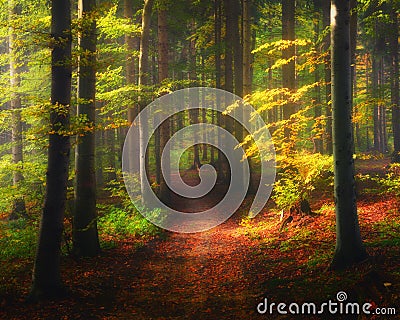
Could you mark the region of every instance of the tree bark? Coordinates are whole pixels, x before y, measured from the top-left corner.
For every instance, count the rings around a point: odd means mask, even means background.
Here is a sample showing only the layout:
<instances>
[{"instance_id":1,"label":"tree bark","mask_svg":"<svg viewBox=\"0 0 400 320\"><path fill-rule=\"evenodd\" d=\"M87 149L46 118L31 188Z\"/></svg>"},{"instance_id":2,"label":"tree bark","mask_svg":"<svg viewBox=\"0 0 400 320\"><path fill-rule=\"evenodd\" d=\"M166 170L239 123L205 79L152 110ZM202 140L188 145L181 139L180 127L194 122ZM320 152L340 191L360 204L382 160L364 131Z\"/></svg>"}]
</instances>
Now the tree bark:
<instances>
[{"instance_id":1,"label":"tree bark","mask_svg":"<svg viewBox=\"0 0 400 320\"><path fill-rule=\"evenodd\" d=\"M351 100L351 81L350 14L349 1L343 0L331 0L332 21L331 25L332 89L333 133L334 181L334 188L336 219L336 248L330 268L334 270L343 269L366 259L367 254L362 242L359 228L357 211L354 172L353 146Z\"/></svg>"},{"instance_id":2,"label":"tree bark","mask_svg":"<svg viewBox=\"0 0 400 320\"><path fill-rule=\"evenodd\" d=\"M357 32L358 26L357 22L358 18L357 11L357 4L358 0L350 0L350 35L351 57L351 102L352 110L354 110L353 105L355 91L356 63L356 54L357 36ZM354 130L358 127L354 125L353 130ZM357 137L354 132L354 136ZM355 143L354 146L355 149Z\"/></svg>"},{"instance_id":3,"label":"tree bark","mask_svg":"<svg viewBox=\"0 0 400 320\"><path fill-rule=\"evenodd\" d=\"M282 86L292 92L296 89L295 56L295 47L292 42L287 48L282 50L282 58L291 62L286 62L282 67ZM295 41L295 0L282 0L282 40L291 41ZM288 120L292 114L296 113L296 108L293 103L287 102L283 107L283 116L284 120ZM286 126L285 130L285 140L289 141L291 132L290 128Z\"/></svg>"},{"instance_id":4,"label":"tree bark","mask_svg":"<svg viewBox=\"0 0 400 320\"><path fill-rule=\"evenodd\" d=\"M197 85L197 79L196 56L196 41L193 37L190 41L189 50L190 48L189 57L189 79L193 82L196 87ZM191 102L195 108L190 110L189 109L190 123L193 124L199 124L199 109L198 109L200 102L200 97L196 95ZM195 133L193 149L194 151L192 169L196 169L200 168L201 164L200 157L200 146L198 143L199 140L196 131ZM195 29L195 21L192 21L191 26L193 33Z\"/></svg>"},{"instance_id":5,"label":"tree bark","mask_svg":"<svg viewBox=\"0 0 400 320\"><path fill-rule=\"evenodd\" d=\"M124 40L127 48L126 65L126 81L127 85L133 85L137 84L137 76L136 72L137 64L137 59L134 55L135 51L139 49L138 36L135 37L129 34L126 34ZM139 152L132 147L128 149L129 155L128 159L129 165L130 170L132 170L139 167ZM131 23L133 23L133 19L135 2L134 0L124 0L124 17L130 20ZM128 106L127 116L129 125L131 125L138 114L139 110L138 104L134 103ZM135 142L130 141L128 145L133 146ZM127 139L132 139L130 134Z\"/></svg>"},{"instance_id":6,"label":"tree bark","mask_svg":"<svg viewBox=\"0 0 400 320\"><path fill-rule=\"evenodd\" d=\"M13 171L13 187L18 188L24 179L22 172L23 158L23 150L22 127L21 110L22 106L21 101L21 97L18 91L20 86L20 69L18 65L20 62L17 45L16 36L12 21L16 16L21 14L20 6L15 3L14 0L9 0L9 17L11 24L9 31L9 53L10 59L9 64L11 99L10 104L12 115L11 135L12 145L12 162L15 167ZM16 196L13 200L11 215L8 218L12 220L21 217L26 217L26 208L24 199L20 196Z\"/></svg>"},{"instance_id":7,"label":"tree bark","mask_svg":"<svg viewBox=\"0 0 400 320\"><path fill-rule=\"evenodd\" d=\"M149 85L149 42L150 38L151 16L154 0L145 0L142 13L142 28L140 40L139 69L139 75L138 84L142 91L144 90L143 86ZM142 191L142 204L146 205L147 202L145 188L144 190L145 183L149 176L148 171L149 170L148 166L147 145L144 144L147 139L148 133L148 128L147 123L148 119L147 114L142 112L141 122L139 120L139 136L140 141L139 146L140 150L139 151L140 156L139 161L140 175L140 179ZM145 108L147 101L146 96L140 96L139 102L141 111Z\"/></svg>"},{"instance_id":8,"label":"tree bark","mask_svg":"<svg viewBox=\"0 0 400 320\"><path fill-rule=\"evenodd\" d=\"M330 85L331 77L331 67L329 62L331 61L330 53L330 49L331 42L329 34L324 38L323 45L323 50L327 52L328 54L325 65L325 84L326 82L325 91L326 107L325 111L326 121L325 140L326 146L325 146L327 154L332 154L333 150L332 141L332 117L331 94L331 83ZM324 29L328 27L329 28L331 23L330 20L330 3L328 0L324 0L322 3L323 25Z\"/></svg>"},{"instance_id":9,"label":"tree bark","mask_svg":"<svg viewBox=\"0 0 400 320\"><path fill-rule=\"evenodd\" d=\"M46 178L46 194L40 227L38 244L33 271L33 282L29 299L36 300L44 298L55 298L66 293L61 279L60 268L60 259L63 224L63 218L65 207L69 165L70 147L70 138L61 131L69 127L69 109L71 98L71 76L72 72L71 63L71 6L70 1L53 0L51 7L51 33L53 41L51 71L52 78L51 83L51 103L54 107L50 113L51 132L49 136L48 159L48 166ZM60 105L64 110L59 110Z\"/></svg>"},{"instance_id":10,"label":"tree bark","mask_svg":"<svg viewBox=\"0 0 400 320\"><path fill-rule=\"evenodd\" d=\"M75 196L75 208L73 224L73 253L79 256L95 256L100 252L100 248L97 228L96 207L96 188L95 165L95 112L96 55L96 22L93 16L96 6L95 0L80 0L78 3L78 15L82 20L83 26L82 31L78 38L78 43L81 53L78 63L78 97L77 116L84 116L87 120L86 126L89 128L82 136L78 137L75 158L76 181Z\"/></svg>"},{"instance_id":11,"label":"tree bark","mask_svg":"<svg viewBox=\"0 0 400 320\"><path fill-rule=\"evenodd\" d=\"M251 77L251 62L252 58L251 49L251 16L250 12L251 0L243 0L243 97L247 96L247 95L251 94L252 90Z\"/></svg>"},{"instance_id":12,"label":"tree bark","mask_svg":"<svg viewBox=\"0 0 400 320\"><path fill-rule=\"evenodd\" d=\"M393 162L400 162L400 116L399 87L399 44L398 40L399 34L399 30L398 17L396 11L396 0L391 0L391 9L390 13L391 21L391 30L389 43L390 47L391 59L391 93L392 115L392 126L394 142L394 150L392 158Z\"/></svg>"},{"instance_id":13,"label":"tree bark","mask_svg":"<svg viewBox=\"0 0 400 320\"><path fill-rule=\"evenodd\" d=\"M214 26L215 32L214 39L216 48L215 51L215 85L217 89L222 89L222 68L221 49L222 27L221 0L215 0L214 5ZM224 179L223 170L223 155L222 151L218 149L217 172L218 176L218 180L221 181ZM216 115L217 119L217 126L223 126L223 115L218 111ZM222 138L219 134L217 138L218 145L221 145ZM218 104L221 102L217 99L216 103ZM216 98L219 99L219 97Z\"/></svg>"},{"instance_id":14,"label":"tree bark","mask_svg":"<svg viewBox=\"0 0 400 320\"><path fill-rule=\"evenodd\" d=\"M168 78L168 36L167 13L166 2L159 2L158 17L158 80L161 82ZM160 139L159 154L165 153L164 158L165 159L163 173L161 170L161 163L158 169L160 172L160 189L159 196L162 201L167 204L170 203L170 192L167 184L170 180L170 150L167 150L165 147L170 137L170 120L168 117L160 126Z\"/></svg>"},{"instance_id":15,"label":"tree bark","mask_svg":"<svg viewBox=\"0 0 400 320\"><path fill-rule=\"evenodd\" d=\"M315 88L315 98L314 114L317 121L316 131L317 137L314 137L314 152L323 153L323 142L321 133L322 129L319 118L320 119L322 115L321 98L321 88L318 84ZM315 42L317 43L320 33L320 29L319 25L320 21L320 0L314 0L314 22ZM320 81L320 72L319 65L317 64L315 65L314 80L316 83ZM319 48L316 48L316 55L320 54Z\"/></svg>"}]
</instances>

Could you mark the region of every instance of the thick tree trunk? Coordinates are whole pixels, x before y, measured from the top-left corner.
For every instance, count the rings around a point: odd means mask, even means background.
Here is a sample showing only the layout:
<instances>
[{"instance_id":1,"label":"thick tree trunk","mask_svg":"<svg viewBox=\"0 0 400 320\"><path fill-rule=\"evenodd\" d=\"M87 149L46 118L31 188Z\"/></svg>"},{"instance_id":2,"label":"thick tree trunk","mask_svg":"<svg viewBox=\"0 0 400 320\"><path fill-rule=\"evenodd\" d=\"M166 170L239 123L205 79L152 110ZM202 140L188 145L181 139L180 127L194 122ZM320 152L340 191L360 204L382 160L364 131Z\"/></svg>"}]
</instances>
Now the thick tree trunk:
<instances>
[{"instance_id":1,"label":"thick tree trunk","mask_svg":"<svg viewBox=\"0 0 400 320\"><path fill-rule=\"evenodd\" d=\"M96 207L96 188L95 165L95 114L96 52L96 23L93 16L96 6L95 0L80 0L78 3L78 14L80 18L89 20L83 29L78 39L78 43L81 53L79 58L78 73L78 97L77 116L84 116L88 121L86 125L90 128L83 136L78 137L75 158L76 181L75 198L75 208L73 224L73 250L75 255L82 256L95 256L100 252L100 248L97 228Z\"/></svg>"},{"instance_id":2,"label":"thick tree trunk","mask_svg":"<svg viewBox=\"0 0 400 320\"><path fill-rule=\"evenodd\" d=\"M334 270L345 268L355 263L361 262L368 257L362 242L359 228L357 212L354 173L353 144L352 125L351 119L352 115L351 108L351 68L350 63L351 59L350 46L350 13L349 2L344 0L331 0L332 20L331 26L332 88L333 134L333 142L334 172L335 176L334 189L336 216L336 250L330 268Z\"/></svg>"},{"instance_id":3,"label":"thick tree trunk","mask_svg":"<svg viewBox=\"0 0 400 320\"><path fill-rule=\"evenodd\" d=\"M167 15L166 2L159 3L158 16L158 80L161 82L168 78L168 36ZM168 118L161 124L159 129L160 139L159 154L165 153L164 158L164 170L161 172L161 162L158 170L160 173L160 189L159 196L162 201L167 204L170 202L170 192L166 182L170 180L170 150L167 150L165 147L170 137L170 119Z\"/></svg>"},{"instance_id":4,"label":"thick tree trunk","mask_svg":"<svg viewBox=\"0 0 400 320\"><path fill-rule=\"evenodd\" d=\"M38 245L33 270L33 282L30 297L31 301L43 298L55 298L66 293L60 275L60 259L63 224L63 218L65 207L69 165L70 147L70 138L61 132L69 126L69 107L71 99L71 44L72 40L71 33L71 5L70 1L53 0L51 7L51 31L53 42L51 75L52 73L51 92L51 102L54 107L50 114L51 133L49 137L48 163L45 201L41 220ZM63 111L58 107L63 106Z\"/></svg>"},{"instance_id":5,"label":"thick tree trunk","mask_svg":"<svg viewBox=\"0 0 400 320\"><path fill-rule=\"evenodd\" d=\"M15 31L12 22L9 31L9 54L10 58L9 67L10 79L11 99L10 104L12 115L12 123L11 127L12 137L12 164L17 167L13 171L13 186L17 188L24 179L22 172L23 156L22 126L21 113L21 98L18 92L20 85L20 78L18 65L20 62L18 58L17 49L18 51ZM15 219L26 216L26 210L24 198L18 196L13 199L12 211L9 219ZM11 22L16 18L14 17L20 14L20 7L11 0L9 2L9 18Z\"/></svg>"}]
</instances>

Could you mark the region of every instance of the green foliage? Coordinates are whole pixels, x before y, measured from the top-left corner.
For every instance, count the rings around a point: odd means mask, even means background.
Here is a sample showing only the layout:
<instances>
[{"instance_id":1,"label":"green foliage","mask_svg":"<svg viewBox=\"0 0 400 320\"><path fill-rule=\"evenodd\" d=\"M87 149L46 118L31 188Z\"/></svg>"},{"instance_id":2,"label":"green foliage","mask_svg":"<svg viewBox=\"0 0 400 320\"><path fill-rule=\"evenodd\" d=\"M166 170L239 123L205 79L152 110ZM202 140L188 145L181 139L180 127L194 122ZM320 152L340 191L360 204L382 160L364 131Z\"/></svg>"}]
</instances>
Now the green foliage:
<instances>
[{"instance_id":1,"label":"green foliage","mask_svg":"<svg viewBox=\"0 0 400 320\"><path fill-rule=\"evenodd\" d=\"M396 220L386 219L383 221L379 221L374 224L374 233L377 235L371 241L367 242L367 246L378 247L384 246L387 247L396 247L400 246L400 236L398 232L400 229L400 222Z\"/></svg>"},{"instance_id":2,"label":"green foliage","mask_svg":"<svg viewBox=\"0 0 400 320\"><path fill-rule=\"evenodd\" d=\"M372 177L368 175L364 175L364 179L369 179L377 183L378 186L377 193L383 194L387 194L387 193L396 195L396 196L400 195L400 163L394 163L389 165L387 172L383 178L378 176Z\"/></svg>"},{"instance_id":3,"label":"green foliage","mask_svg":"<svg viewBox=\"0 0 400 320\"><path fill-rule=\"evenodd\" d=\"M144 238L154 236L160 232L160 229L148 221L139 213L129 197L123 184L120 180L113 180L108 184L107 191L111 193L111 197L118 200L119 204L98 205L99 216L98 225L100 235L105 241L116 240L123 238Z\"/></svg>"},{"instance_id":4,"label":"green foliage","mask_svg":"<svg viewBox=\"0 0 400 320\"><path fill-rule=\"evenodd\" d=\"M24 219L19 219L14 221L6 221L0 222L0 260L4 261L17 258L32 258L35 254L38 231L38 226L36 221L28 221Z\"/></svg>"},{"instance_id":5,"label":"green foliage","mask_svg":"<svg viewBox=\"0 0 400 320\"><path fill-rule=\"evenodd\" d=\"M0 199L0 212L5 213L9 212L12 206L13 200L16 198L24 198L28 208L31 213L38 211L40 209L43 202L45 187L46 157L42 154L31 154L26 151L24 165L19 164L15 165L11 164L10 155L3 156L0 160L0 192L2 196ZM20 171L24 177L24 180L19 183L18 187L12 186L12 175L14 171Z\"/></svg>"},{"instance_id":6,"label":"green foliage","mask_svg":"<svg viewBox=\"0 0 400 320\"><path fill-rule=\"evenodd\" d=\"M309 197L312 191L325 185L332 185L333 181L333 164L332 157L327 155L315 154L305 152L301 152L289 157L278 157L278 165L281 171L277 174L279 178L276 182L274 186L273 198L277 205L281 209L288 209L299 200Z\"/></svg>"},{"instance_id":7,"label":"green foliage","mask_svg":"<svg viewBox=\"0 0 400 320\"><path fill-rule=\"evenodd\" d=\"M159 231L159 229L145 219L141 214L136 211L133 212L117 206L110 206L108 207L100 207L101 215L98 222L99 233L105 240L110 239L135 238L143 238L156 235Z\"/></svg>"}]
</instances>

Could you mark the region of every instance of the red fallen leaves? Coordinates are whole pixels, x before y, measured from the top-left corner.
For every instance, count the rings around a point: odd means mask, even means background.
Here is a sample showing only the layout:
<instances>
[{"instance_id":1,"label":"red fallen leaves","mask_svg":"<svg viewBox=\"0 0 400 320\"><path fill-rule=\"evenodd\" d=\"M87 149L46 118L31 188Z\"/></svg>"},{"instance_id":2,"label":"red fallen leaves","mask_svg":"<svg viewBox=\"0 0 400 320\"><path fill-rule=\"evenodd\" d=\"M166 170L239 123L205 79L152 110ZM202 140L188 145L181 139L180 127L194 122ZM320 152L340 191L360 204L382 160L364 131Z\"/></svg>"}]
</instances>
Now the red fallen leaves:
<instances>
[{"instance_id":1,"label":"red fallen leaves","mask_svg":"<svg viewBox=\"0 0 400 320\"><path fill-rule=\"evenodd\" d=\"M117 248L104 251L100 257L78 260L67 257L63 258L62 271L66 283L73 293L69 298L62 301L29 305L21 303L29 288L30 280L30 267L19 274L14 299L1 299L0 319L11 319L205 319L257 319L256 306L260 299L264 297L283 302L321 301L353 286L369 267L363 266L338 274L324 271L330 261L335 243L335 219L331 204L324 212L314 217L297 216L284 232L279 233L278 215L264 212L245 227L240 225L240 212L224 224L212 230L197 234L181 234L169 233L166 240L155 240L141 248L134 245L136 239L124 239ZM399 221L396 199L389 198L365 199L358 203L361 230L365 241L373 241L377 237L373 231L376 223L391 220ZM399 248L387 247L373 247L368 249L371 254L382 259L376 259L375 266L395 275L390 289L393 294L393 305L399 305L399 283L398 266L400 262ZM382 306L381 302L373 300L377 306Z\"/></svg>"}]
</instances>

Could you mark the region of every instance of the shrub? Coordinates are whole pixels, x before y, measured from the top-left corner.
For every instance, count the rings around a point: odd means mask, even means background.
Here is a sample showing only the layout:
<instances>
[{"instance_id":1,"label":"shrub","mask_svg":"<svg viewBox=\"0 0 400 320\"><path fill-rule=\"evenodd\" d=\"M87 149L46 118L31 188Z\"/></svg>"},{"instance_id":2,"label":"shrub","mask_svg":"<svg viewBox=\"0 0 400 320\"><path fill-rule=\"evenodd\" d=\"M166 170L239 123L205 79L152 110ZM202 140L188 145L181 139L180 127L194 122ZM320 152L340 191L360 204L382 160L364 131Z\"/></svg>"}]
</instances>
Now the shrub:
<instances>
[{"instance_id":1,"label":"shrub","mask_svg":"<svg viewBox=\"0 0 400 320\"><path fill-rule=\"evenodd\" d=\"M333 181L333 161L331 156L323 155L318 153L314 154L306 152L301 152L285 158L278 158L278 174L276 183L274 185L274 191L273 198L277 205L281 209L288 209L298 201L302 199L307 199L313 190L322 188L327 185L332 185Z\"/></svg>"}]
</instances>

